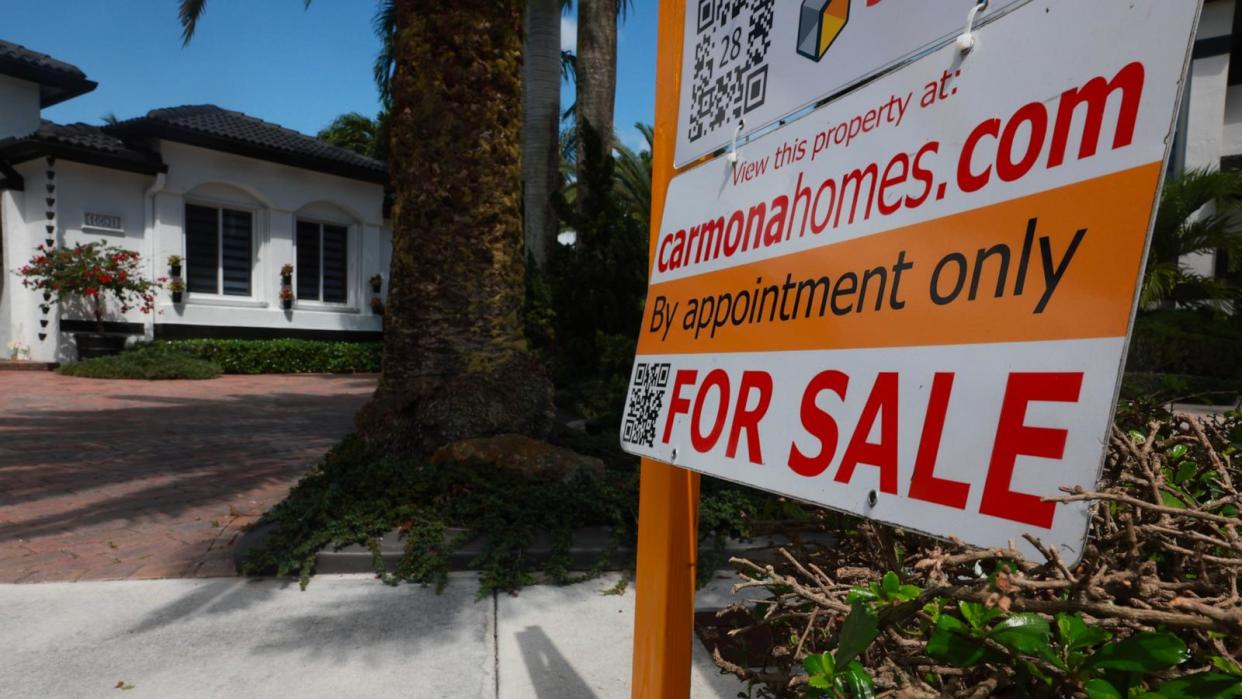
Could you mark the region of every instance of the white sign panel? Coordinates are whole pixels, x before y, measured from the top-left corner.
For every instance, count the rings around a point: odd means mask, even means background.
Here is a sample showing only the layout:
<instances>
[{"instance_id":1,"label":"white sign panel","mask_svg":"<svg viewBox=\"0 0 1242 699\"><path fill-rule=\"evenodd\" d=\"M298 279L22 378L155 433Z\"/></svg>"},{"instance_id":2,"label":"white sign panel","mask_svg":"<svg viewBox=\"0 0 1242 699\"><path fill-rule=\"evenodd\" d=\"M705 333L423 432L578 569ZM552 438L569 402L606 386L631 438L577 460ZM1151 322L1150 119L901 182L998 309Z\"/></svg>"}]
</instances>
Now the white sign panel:
<instances>
[{"instance_id":1,"label":"white sign panel","mask_svg":"<svg viewBox=\"0 0 1242 699\"><path fill-rule=\"evenodd\" d=\"M730 143L740 121L745 120L744 136L941 42L951 40L963 31L969 11L977 0L687 0L682 66L682 78L675 163L679 166ZM980 23L998 16L1023 0L991 0L977 18Z\"/></svg>"},{"instance_id":2,"label":"white sign panel","mask_svg":"<svg viewBox=\"0 0 1242 699\"><path fill-rule=\"evenodd\" d=\"M982 546L1016 545L1033 556L1022 534L1034 534L1072 562L1081 555L1089 518L1088 503L1049 503L1066 486L1094 487L1101 467L1153 212L1198 9L1197 3L1160 0L1033 0L978 31L976 49L964 56L952 45L941 48L744 147L736 164L716 158L672 179L650 270L651 283L621 435L626 451L901 526Z\"/></svg>"}]
</instances>

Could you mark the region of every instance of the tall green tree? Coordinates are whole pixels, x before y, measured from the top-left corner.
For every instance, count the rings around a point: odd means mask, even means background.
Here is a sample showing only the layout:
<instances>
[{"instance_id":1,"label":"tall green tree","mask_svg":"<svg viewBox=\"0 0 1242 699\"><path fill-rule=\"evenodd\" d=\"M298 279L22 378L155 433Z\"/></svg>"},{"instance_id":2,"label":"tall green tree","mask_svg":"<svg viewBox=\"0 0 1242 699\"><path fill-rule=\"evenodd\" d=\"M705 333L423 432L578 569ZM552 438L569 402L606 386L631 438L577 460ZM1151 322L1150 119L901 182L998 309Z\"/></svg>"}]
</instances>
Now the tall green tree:
<instances>
[{"instance_id":1,"label":"tall green tree","mask_svg":"<svg viewBox=\"0 0 1242 699\"><path fill-rule=\"evenodd\" d=\"M545 266L559 229L559 224L552 199L560 184L559 163L560 97L562 78L561 31L562 0L527 0L526 7L523 69L522 176L525 242L528 254L539 268Z\"/></svg>"},{"instance_id":2,"label":"tall green tree","mask_svg":"<svg viewBox=\"0 0 1242 699\"><path fill-rule=\"evenodd\" d=\"M394 190L392 271L385 322L383 373L375 395L357 416L359 432L372 444L424 454L454 440L510 432L538 435L545 433L551 421L551 390L540 363L527 351L521 319L525 267L520 198L521 77L523 2L519 0L460 0L451 4L431 0L394 0L390 124L390 178ZM182 0L182 19L190 37L203 6L203 0ZM197 5L197 15L186 15L187 4Z\"/></svg>"},{"instance_id":3,"label":"tall green tree","mask_svg":"<svg viewBox=\"0 0 1242 699\"><path fill-rule=\"evenodd\" d=\"M1162 190L1140 296L1141 307L1149 309L1177 305L1207 305L1223 311L1232 311L1240 291L1223 280L1195 273L1186 267L1182 259L1188 255L1224 250L1235 267L1242 258L1242 223L1239 218L1242 208L1242 175L1232 171L1197 169L1167 180Z\"/></svg>"},{"instance_id":4,"label":"tall green tree","mask_svg":"<svg viewBox=\"0 0 1242 699\"><path fill-rule=\"evenodd\" d=\"M326 127L318 132L317 138L366 156L382 160L388 160L387 111L383 111L377 118L371 118L354 111L338 116Z\"/></svg>"}]
</instances>

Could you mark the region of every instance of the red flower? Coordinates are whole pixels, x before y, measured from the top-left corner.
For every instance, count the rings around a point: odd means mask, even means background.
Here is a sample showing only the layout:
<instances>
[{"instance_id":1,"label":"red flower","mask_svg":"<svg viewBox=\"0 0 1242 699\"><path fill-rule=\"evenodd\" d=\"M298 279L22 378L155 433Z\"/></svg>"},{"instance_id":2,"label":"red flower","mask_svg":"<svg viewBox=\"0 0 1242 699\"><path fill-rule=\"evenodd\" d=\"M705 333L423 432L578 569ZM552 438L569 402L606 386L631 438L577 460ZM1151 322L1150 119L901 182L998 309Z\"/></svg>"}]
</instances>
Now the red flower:
<instances>
[{"instance_id":1,"label":"red flower","mask_svg":"<svg viewBox=\"0 0 1242 699\"><path fill-rule=\"evenodd\" d=\"M85 288L83 293L87 296L95 297L98 293L96 289L89 286Z\"/></svg>"}]
</instances>

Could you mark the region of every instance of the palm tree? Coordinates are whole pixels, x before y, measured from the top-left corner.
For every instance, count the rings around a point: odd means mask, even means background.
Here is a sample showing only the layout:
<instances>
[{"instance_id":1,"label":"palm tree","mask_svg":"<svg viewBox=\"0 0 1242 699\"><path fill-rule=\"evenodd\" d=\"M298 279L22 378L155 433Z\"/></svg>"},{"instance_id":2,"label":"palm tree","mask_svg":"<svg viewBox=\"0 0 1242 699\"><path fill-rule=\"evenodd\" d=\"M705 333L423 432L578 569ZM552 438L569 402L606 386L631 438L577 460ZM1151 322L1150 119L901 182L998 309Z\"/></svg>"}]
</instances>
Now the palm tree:
<instances>
[{"instance_id":1,"label":"palm tree","mask_svg":"<svg viewBox=\"0 0 1242 699\"><path fill-rule=\"evenodd\" d=\"M1171 307L1176 304L1207 306L1230 313L1239 292L1223 280L1196 274L1181 263L1186 255L1224 250L1232 262L1242 257L1242 229L1237 216L1242 208L1242 175L1232 171L1197 169L1167 180L1162 191L1140 296L1141 308Z\"/></svg>"},{"instance_id":2,"label":"palm tree","mask_svg":"<svg viewBox=\"0 0 1242 699\"><path fill-rule=\"evenodd\" d=\"M357 112L350 112L337 117L326 127L317 133L317 138L364 155L381 160L387 160L386 128L387 112L382 112L377 118L373 119Z\"/></svg>"},{"instance_id":3,"label":"palm tree","mask_svg":"<svg viewBox=\"0 0 1242 699\"><path fill-rule=\"evenodd\" d=\"M613 145L613 123L615 103L617 64L617 27L619 19L623 19L630 0L580 0L578 6L578 34L576 62L576 118L579 131L590 129L596 131L602 153L611 153ZM586 161L583 152L587 139L578 136L576 158L578 180L584 182L590 180L583 171Z\"/></svg>"},{"instance_id":4,"label":"palm tree","mask_svg":"<svg viewBox=\"0 0 1242 699\"><path fill-rule=\"evenodd\" d=\"M357 418L359 431L371 444L425 455L454 440L510 432L537 435L545 433L551 418L551 389L540 364L526 350L521 317L525 272L519 196L522 33L523 0L394 0L390 124L390 177L394 191L391 282L385 319L383 372L376 393ZM182 0L182 22L191 37L204 0ZM187 5L196 6L198 14L186 15Z\"/></svg>"},{"instance_id":5,"label":"palm tree","mask_svg":"<svg viewBox=\"0 0 1242 699\"><path fill-rule=\"evenodd\" d=\"M649 229L652 183L652 159L653 129L651 125L639 123L634 125L646 140L646 148L637 153L619 141L614 148L616 152L615 191L620 200L633 216L641 222L644 231Z\"/></svg>"},{"instance_id":6,"label":"palm tree","mask_svg":"<svg viewBox=\"0 0 1242 699\"><path fill-rule=\"evenodd\" d=\"M561 27L562 0L527 0L525 24L523 75L522 174L525 239L527 253L541 269L546 265L548 254L556 239L559 223L551 200L560 183L559 160L560 93L562 78Z\"/></svg>"}]
</instances>

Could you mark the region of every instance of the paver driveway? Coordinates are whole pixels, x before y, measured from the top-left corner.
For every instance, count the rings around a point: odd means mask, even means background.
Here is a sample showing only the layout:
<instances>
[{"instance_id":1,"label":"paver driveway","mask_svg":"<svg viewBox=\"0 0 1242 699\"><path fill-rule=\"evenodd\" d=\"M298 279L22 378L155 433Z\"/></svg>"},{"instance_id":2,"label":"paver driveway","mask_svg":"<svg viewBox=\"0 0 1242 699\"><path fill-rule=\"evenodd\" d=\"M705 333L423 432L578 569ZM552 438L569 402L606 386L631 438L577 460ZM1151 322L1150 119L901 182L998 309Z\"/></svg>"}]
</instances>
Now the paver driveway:
<instances>
[{"instance_id":1,"label":"paver driveway","mask_svg":"<svg viewBox=\"0 0 1242 699\"><path fill-rule=\"evenodd\" d=\"M226 376L214 380L157 382L78 379L50 373L0 372L0 582L215 576L232 574L231 546L241 529L281 498L313 462L352 428L352 417L374 390L375 376L286 375Z\"/></svg>"}]
</instances>

